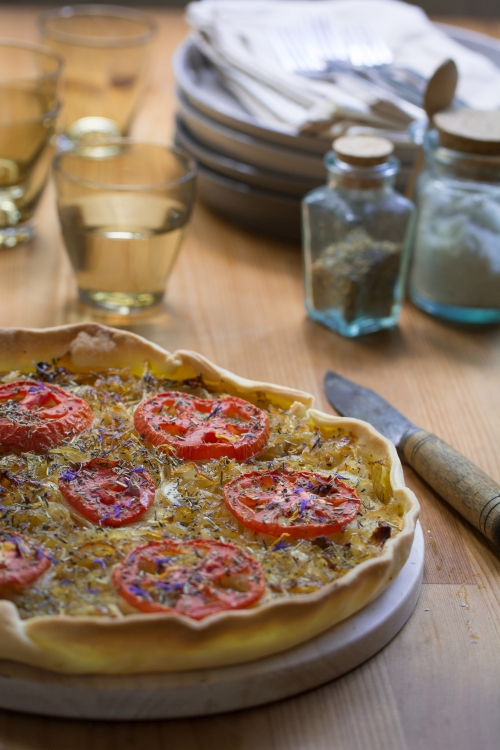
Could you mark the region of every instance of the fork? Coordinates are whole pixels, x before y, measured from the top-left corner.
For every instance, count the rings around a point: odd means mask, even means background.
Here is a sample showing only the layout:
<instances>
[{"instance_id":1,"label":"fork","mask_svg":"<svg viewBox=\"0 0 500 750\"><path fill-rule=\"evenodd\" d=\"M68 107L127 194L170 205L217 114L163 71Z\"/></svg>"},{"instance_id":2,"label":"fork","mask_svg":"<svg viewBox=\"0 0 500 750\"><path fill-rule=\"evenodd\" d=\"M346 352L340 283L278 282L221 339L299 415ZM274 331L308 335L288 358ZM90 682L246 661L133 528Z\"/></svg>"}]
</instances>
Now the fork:
<instances>
[{"instance_id":1,"label":"fork","mask_svg":"<svg viewBox=\"0 0 500 750\"><path fill-rule=\"evenodd\" d=\"M421 106L427 80L413 71L394 66L392 52L383 39L361 24L354 24L338 28L333 27L328 19L318 16L313 18L302 20L300 26L291 26L273 27L268 30L269 39L281 63L286 70L315 78L331 79L338 72L353 74L363 78L417 106Z\"/></svg>"}]
</instances>

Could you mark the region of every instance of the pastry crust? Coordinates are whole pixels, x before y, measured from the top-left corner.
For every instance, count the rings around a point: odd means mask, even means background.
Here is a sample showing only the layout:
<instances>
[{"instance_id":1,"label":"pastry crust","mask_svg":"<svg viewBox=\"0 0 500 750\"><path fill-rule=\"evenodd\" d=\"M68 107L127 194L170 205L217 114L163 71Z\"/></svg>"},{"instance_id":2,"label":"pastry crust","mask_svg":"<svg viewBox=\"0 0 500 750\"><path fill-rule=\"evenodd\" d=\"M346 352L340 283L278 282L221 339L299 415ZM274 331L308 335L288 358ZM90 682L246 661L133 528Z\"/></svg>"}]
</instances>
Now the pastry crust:
<instances>
[{"instance_id":1,"label":"pastry crust","mask_svg":"<svg viewBox=\"0 0 500 750\"><path fill-rule=\"evenodd\" d=\"M55 671L76 674L128 674L175 671L222 666L249 661L288 649L311 638L353 614L378 596L398 574L409 556L419 510L417 498L405 485L401 464L394 445L363 421L332 416L313 409L313 397L304 392L280 386L248 380L214 365L199 354L182 350L170 353L136 335L95 324L80 324L43 330L27 329L0 329L1 370L33 371L33 362L55 360L74 371L101 370L110 367L130 367L134 374L141 375L146 361L154 374L174 379L202 376L211 389L244 397L249 393L262 393L271 403L303 412L324 429L342 427L356 436L375 458L388 458L390 465L390 478L393 494L405 507L403 529L386 542L380 555L361 563L342 577L312 593L272 601L250 609L226 612L197 621L171 614L133 614L122 618L51 616L21 620L16 606L10 601L0 601L0 657Z\"/></svg>"}]
</instances>

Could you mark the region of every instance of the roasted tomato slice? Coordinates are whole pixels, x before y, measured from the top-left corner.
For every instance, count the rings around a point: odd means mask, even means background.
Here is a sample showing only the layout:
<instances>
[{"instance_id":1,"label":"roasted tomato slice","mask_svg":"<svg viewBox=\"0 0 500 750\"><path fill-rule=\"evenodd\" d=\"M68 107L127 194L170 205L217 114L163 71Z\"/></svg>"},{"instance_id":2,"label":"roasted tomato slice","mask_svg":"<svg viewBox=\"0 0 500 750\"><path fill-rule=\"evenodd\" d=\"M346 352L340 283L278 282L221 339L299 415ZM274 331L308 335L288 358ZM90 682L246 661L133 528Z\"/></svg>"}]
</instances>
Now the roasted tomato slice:
<instances>
[{"instance_id":1,"label":"roasted tomato slice","mask_svg":"<svg viewBox=\"0 0 500 750\"><path fill-rule=\"evenodd\" d=\"M224 488L224 500L231 513L245 526L256 531L278 537L285 532L292 537L301 538L312 538L339 532L356 517L360 506L360 501L355 490L334 475L325 477L317 473L284 470L256 471L244 474L227 483Z\"/></svg>"},{"instance_id":2,"label":"roasted tomato slice","mask_svg":"<svg viewBox=\"0 0 500 750\"><path fill-rule=\"evenodd\" d=\"M166 445L174 449L179 458L195 460L203 460L224 457L244 460L258 453L267 442L270 432L269 422L266 414L256 406L242 399L235 397L226 397L219 399L206 399L179 392L169 392L159 394L141 403L135 412L134 419L135 428L144 439L159 447Z\"/></svg>"},{"instance_id":3,"label":"roasted tomato slice","mask_svg":"<svg viewBox=\"0 0 500 750\"><path fill-rule=\"evenodd\" d=\"M16 381L8 384L0 384L0 446L10 448L14 447L26 451L40 452L60 444L65 439L80 433L91 425L93 420L92 410L84 400L66 391L57 385L33 381Z\"/></svg>"},{"instance_id":4,"label":"roasted tomato slice","mask_svg":"<svg viewBox=\"0 0 500 750\"><path fill-rule=\"evenodd\" d=\"M5 588L23 586L32 583L42 575L51 563L48 555L38 543L16 532L0 530L0 590Z\"/></svg>"},{"instance_id":5,"label":"roasted tomato slice","mask_svg":"<svg viewBox=\"0 0 500 750\"><path fill-rule=\"evenodd\" d=\"M94 459L87 462L73 465L59 476L59 488L66 501L86 519L98 525L118 527L131 523L143 515L155 501L155 484L143 467L136 468L125 462Z\"/></svg>"},{"instance_id":6,"label":"roasted tomato slice","mask_svg":"<svg viewBox=\"0 0 500 750\"><path fill-rule=\"evenodd\" d=\"M135 547L114 570L112 579L121 596L133 607L144 612L169 612L187 616L197 620L223 611L246 608L261 598L265 589L264 573L260 563L238 546L214 540L202 539L187 541L164 539Z\"/></svg>"}]
</instances>

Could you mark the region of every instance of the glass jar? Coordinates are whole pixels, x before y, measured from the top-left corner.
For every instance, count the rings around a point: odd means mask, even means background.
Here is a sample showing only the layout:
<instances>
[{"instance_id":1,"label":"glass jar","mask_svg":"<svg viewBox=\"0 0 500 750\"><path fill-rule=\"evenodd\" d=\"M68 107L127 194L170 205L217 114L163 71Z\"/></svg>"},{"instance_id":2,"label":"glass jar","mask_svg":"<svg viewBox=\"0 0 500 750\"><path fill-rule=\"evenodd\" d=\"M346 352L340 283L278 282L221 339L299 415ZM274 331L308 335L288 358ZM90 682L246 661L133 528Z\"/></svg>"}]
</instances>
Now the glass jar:
<instances>
[{"instance_id":1,"label":"glass jar","mask_svg":"<svg viewBox=\"0 0 500 750\"><path fill-rule=\"evenodd\" d=\"M467 323L487 323L500 321L500 156L461 152L442 147L437 130L427 132L424 142L426 165L417 182L417 196L418 214L410 279L410 296L416 305L427 312L442 318Z\"/></svg>"},{"instance_id":2,"label":"glass jar","mask_svg":"<svg viewBox=\"0 0 500 750\"><path fill-rule=\"evenodd\" d=\"M305 280L305 305L310 318L345 336L352 337L396 325L398 320L403 296L414 204L393 189L399 166L398 160L392 156L393 144L384 139L361 136L339 138L333 143L334 150L326 155L325 162L328 172L328 184L305 195L302 204L303 249Z\"/></svg>"}]
</instances>

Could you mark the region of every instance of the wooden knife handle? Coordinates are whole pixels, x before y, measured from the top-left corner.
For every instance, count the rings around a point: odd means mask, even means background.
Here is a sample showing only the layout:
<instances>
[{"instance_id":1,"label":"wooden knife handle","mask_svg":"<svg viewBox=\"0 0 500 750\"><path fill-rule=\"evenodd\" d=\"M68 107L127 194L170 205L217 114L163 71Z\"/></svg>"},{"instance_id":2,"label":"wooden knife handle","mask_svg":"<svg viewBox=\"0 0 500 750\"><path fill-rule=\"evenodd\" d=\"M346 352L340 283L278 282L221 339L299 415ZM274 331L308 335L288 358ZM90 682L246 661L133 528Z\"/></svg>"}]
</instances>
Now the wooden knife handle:
<instances>
[{"instance_id":1,"label":"wooden knife handle","mask_svg":"<svg viewBox=\"0 0 500 750\"><path fill-rule=\"evenodd\" d=\"M424 430L416 430L400 443L400 449L409 465L441 496L487 538L500 547L500 486L467 458L436 436Z\"/></svg>"}]
</instances>

